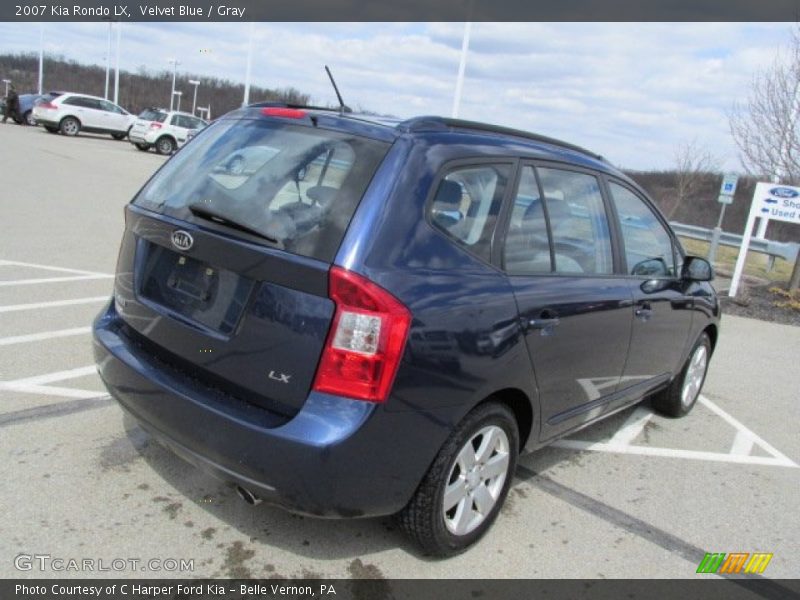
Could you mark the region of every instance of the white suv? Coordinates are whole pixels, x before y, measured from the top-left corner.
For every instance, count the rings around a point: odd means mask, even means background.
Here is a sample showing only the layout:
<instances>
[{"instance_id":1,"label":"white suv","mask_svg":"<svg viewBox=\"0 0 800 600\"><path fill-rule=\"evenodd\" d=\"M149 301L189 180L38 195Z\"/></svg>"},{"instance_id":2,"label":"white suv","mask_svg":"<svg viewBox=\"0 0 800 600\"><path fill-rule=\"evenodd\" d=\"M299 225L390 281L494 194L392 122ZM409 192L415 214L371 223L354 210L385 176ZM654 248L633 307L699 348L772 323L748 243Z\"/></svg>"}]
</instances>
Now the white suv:
<instances>
[{"instance_id":1,"label":"white suv","mask_svg":"<svg viewBox=\"0 0 800 600\"><path fill-rule=\"evenodd\" d=\"M129 135L129 139L140 151L146 151L153 146L158 153L168 155L172 153L185 142L190 131L196 131L206 126L207 122L188 113L173 111L155 108L148 108L143 111L135 121Z\"/></svg>"},{"instance_id":2,"label":"white suv","mask_svg":"<svg viewBox=\"0 0 800 600\"><path fill-rule=\"evenodd\" d=\"M38 123L42 125L50 134L59 132L69 136L75 136L81 131L92 133L104 133L109 134L115 139L121 140L127 135L135 119L128 111L109 101L98 97L82 94L66 92L48 102L43 102L33 108L33 115Z\"/></svg>"}]
</instances>

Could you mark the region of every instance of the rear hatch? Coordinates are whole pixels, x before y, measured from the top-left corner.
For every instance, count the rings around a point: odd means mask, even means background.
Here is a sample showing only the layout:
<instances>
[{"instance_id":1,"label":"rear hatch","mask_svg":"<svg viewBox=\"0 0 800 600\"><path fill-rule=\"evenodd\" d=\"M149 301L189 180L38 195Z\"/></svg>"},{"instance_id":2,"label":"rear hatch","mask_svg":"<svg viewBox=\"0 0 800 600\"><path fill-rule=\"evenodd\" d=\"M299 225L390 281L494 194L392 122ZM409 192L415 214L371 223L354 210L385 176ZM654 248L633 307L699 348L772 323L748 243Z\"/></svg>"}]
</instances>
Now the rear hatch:
<instances>
[{"instance_id":1,"label":"rear hatch","mask_svg":"<svg viewBox=\"0 0 800 600\"><path fill-rule=\"evenodd\" d=\"M172 157L138 194L126 211L126 229L117 272L115 298L125 334L152 356L187 376L251 403L291 417L300 408L309 393L335 308L328 296L328 271L355 210L389 145L384 142L284 119L264 118L225 119L211 125L201 137Z\"/></svg>"},{"instance_id":2,"label":"rear hatch","mask_svg":"<svg viewBox=\"0 0 800 600\"><path fill-rule=\"evenodd\" d=\"M131 128L130 134L138 138L143 138L149 129L154 128L161 128L168 115L166 112L158 109L148 108L141 112L135 120Z\"/></svg>"}]
</instances>

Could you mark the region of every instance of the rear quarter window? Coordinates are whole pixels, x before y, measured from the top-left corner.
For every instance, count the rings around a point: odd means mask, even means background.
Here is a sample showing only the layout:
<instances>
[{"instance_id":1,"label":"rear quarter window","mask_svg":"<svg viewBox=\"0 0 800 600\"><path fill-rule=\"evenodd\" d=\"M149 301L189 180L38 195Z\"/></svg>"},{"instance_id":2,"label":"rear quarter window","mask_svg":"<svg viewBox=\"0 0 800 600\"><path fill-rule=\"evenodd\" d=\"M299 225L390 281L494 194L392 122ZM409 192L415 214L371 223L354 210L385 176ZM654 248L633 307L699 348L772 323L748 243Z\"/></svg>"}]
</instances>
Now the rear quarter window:
<instances>
[{"instance_id":1,"label":"rear quarter window","mask_svg":"<svg viewBox=\"0 0 800 600\"><path fill-rule=\"evenodd\" d=\"M444 233L459 245L486 261L490 262L492 236L511 170L511 164L480 164L451 168L439 183L435 194L427 209L427 218L434 227Z\"/></svg>"}]
</instances>

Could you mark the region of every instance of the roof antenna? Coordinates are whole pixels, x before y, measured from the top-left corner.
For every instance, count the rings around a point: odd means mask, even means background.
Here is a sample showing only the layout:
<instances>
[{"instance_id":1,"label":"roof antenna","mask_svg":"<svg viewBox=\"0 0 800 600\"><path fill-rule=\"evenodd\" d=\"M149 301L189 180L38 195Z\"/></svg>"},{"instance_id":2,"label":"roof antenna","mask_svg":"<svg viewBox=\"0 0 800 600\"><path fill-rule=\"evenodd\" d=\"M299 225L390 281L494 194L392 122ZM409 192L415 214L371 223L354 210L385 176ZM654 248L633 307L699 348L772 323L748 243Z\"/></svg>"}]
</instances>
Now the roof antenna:
<instances>
[{"instance_id":1,"label":"roof antenna","mask_svg":"<svg viewBox=\"0 0 800 600\"><path fill-rule=\"evenodd\" d=\"M335 81L329 68L326 64L325 69L328 75L334 89L339 102L340 108L340 114L348 113L352 113L352 109L346 105L344 103L341 95Z\"/></svg>"}]
</instances>

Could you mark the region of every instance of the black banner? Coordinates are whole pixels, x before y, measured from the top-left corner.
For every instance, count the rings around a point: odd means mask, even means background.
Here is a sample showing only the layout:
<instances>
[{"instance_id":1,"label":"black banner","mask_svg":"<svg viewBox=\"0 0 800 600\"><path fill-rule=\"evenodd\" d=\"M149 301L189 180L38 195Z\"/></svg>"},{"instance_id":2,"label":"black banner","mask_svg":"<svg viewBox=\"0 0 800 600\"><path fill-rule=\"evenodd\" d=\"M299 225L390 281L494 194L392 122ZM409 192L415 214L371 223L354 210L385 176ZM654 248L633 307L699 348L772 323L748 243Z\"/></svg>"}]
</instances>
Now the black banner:
<instances>
[{"instance_id":1,"label":"black banner","mask_svg":"<svg viewBox=\"0 0 800 600\"><path fill-rule=\"evenodd\" d=\"M7 21L197 21L218 22L273 21L473 21L615 21L634 22L657 21L681 21L793 22L800 19L800 0L659 0L571 0L556 2L549 0L248 0L151 0L132 2L121 0L13 0L0 3L0 20Z\"/></svg>"},{"instance_id":2,"label":"black banner","mask_svg":"<svg viewBox=\"0 0 800 600\"><path fill-rule=\"evenodd\" d=\"M41 580L0 580L0 597L4 600L163 600L325 600L525 600L530 598L567 599L649 600L653 599L706 600L748 600L759 598L788 600L800 597L800 583L796 580L770 580L761 578L721 579L698 575L698 579L676 580L394 580L377 579L355 580L350 579L310 580L93 580L89 579Z\"/></svg>"}]
</instances>

